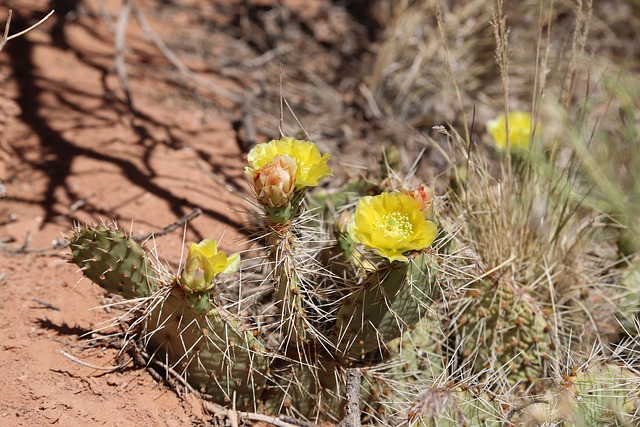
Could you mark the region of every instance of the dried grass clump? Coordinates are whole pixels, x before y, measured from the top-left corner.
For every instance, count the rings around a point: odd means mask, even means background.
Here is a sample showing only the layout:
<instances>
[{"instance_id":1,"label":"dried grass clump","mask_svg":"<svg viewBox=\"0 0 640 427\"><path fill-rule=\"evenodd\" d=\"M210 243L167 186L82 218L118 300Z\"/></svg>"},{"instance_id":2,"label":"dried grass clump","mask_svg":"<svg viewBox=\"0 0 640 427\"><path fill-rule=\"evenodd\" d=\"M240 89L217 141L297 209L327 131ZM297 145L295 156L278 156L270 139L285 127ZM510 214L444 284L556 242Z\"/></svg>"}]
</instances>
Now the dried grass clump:
<instances>
[{"instance_id":1,"label":"dried grass clump","mask_svg":"<svg viewBox=\"0 0 640 427\"><path fill-rule=\"evenodd\" d=\"M508 55L509 107L513 109L529 110L534 100L543 93L567 103L581 100L600 79L602 70L616 68L623 62L638 56L638 43L631 43L640 33L637 15L632 14L633 4L622 1L590 2L562 0L543 2L529 0L503 3L501 16L507 21L508 45L496 48L494 32L496 25L496 2L491 8L483 0L442 2L441 0L394 2L384 40L377 56L371 82L372 90L379 105L388 117L419 127L445 122L461 124L463 111L471 123L472 111L476 122L483 123L504 108L503 89L504 85L496 58L504 53ZM621 43L619 39L621 32L630 43Z\"/></svg>"}]
</instances>

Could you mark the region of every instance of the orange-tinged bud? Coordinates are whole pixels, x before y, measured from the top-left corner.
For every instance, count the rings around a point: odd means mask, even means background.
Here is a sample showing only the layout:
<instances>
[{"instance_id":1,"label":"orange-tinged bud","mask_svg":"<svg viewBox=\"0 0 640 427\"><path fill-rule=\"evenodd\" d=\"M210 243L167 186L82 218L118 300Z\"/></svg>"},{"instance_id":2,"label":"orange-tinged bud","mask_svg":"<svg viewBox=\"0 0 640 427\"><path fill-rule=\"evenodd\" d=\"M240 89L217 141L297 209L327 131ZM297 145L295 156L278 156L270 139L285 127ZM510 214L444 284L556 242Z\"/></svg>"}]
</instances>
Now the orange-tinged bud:
<instances>
[{"instance_id":1,"label":"orange-tinged bud","mask_svg":"<svg viewBox=\"0 0 640 427\"><path fill-rule=\"evenodd\" d=\"M259 202L270 207L282 207L291 201L295 187L295 175L297 167L296 162L288 155L276 155L272 161L262 168L256 171L253 176L254 186Z\"/></svg>"},{"instance_id":2,"label":"orange-tinged bud","mask_svg":"<svg viewBox=\"0 0 640 427\"><path fill-rule=\"evenodd\" d=\"M425 219L432 219L434 215L434 193L432 189L424 185L421 185L415 190L402 191L404 192L420 203L421 207L421 211L425 214Z\"/></svg>"}]
</instances>

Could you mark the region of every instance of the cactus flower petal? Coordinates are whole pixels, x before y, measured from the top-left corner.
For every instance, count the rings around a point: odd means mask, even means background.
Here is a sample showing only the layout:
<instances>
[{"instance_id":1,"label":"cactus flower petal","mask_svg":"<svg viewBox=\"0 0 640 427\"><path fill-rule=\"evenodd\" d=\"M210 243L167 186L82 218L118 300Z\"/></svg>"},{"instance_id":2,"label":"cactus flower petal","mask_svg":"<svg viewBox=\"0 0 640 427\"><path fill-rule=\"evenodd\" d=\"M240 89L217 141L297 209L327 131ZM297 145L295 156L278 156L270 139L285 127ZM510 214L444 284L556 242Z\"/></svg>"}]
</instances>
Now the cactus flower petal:
<instances>
[{"instance_id":1,"label":"cactus flower petal","mask_svg":"<svg viewBox=\"0 0 640 427\"><path fill-rule=\"evenodd\" d=\"M240 254L236 253L231 255L227 258L225 262L226 266L225 267L221 272L223 274L231 274L235 273L238 269L240 264Z\"/></svg>"},{"instance_id":2,"label":"cactus flower petal","mask_svg":"<svg viewBox=\"0 0 640 427\"><path fill-rule=\"evenodd\" d=\"M409 195L401 193L383 193L377 196L368 196L360 199L349 227L349 232L353 240L369 247L382 256L392 261L409 261L403 253L413 250L421 250L427 248L433 241L437 232L436 224L426 219L420 203Z\"/></svg>"},{"instance_id":3,"label":"cactus flower petal","mask_svg":"<svg viewBox=\"0 0 640 427\"><path fill-rule=\"evenodd\" d=\"M524 112L519 112L515 111L510 113L508 119L509 141L510 150L528 150L531 138L531 114ZM499 150L506 150L507 144L507 121L503 113L496 118L487 122L486 125L487 130L493 138L496 145Z\"/></svg>"}]
</instances>

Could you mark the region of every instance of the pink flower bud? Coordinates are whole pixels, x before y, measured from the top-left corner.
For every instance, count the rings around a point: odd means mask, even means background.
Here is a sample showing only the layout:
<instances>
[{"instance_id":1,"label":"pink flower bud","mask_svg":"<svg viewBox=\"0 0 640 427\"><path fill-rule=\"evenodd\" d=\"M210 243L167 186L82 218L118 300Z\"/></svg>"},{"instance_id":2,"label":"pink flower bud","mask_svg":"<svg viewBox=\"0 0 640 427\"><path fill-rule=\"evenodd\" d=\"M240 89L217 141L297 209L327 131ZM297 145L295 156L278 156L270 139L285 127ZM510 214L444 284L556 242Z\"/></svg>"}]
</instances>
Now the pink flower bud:
<instances>
[{"instance_id":1,"label":"pink flower bud","mask_svg":"<svg viewBox=\"0 0 640 427\"><path fill-rule=\"evenodd\" d=\"M404 192L420 203L422 212L424 213L426 218L429 219L433 217L433 212L434 192L428 186L422 185L415 190L402 191Z\"/></svg>"},{"instance_id":2,"label":"pink flower bud","mask_svg":"<svg viewBox=\"0 0 640 427\"><path fill-rule=\"evenodd\" d=\"M256 171L253 176L254 186L258 200L262 204L271 207L282 207L291 201L295 187L295 175L297 166L295 161L288 155L274 156L272 161L262 168Z\"/></svg>"}]
</instances>

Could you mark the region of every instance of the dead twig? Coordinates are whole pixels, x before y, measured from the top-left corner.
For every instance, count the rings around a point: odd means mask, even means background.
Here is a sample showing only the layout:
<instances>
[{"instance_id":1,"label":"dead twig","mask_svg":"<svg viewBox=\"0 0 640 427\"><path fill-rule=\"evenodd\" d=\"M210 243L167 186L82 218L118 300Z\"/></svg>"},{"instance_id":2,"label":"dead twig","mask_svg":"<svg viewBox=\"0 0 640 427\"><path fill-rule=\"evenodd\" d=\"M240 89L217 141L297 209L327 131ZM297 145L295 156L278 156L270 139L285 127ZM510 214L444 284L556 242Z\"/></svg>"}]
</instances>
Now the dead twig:
<instances>
[{"instance_id":1,"label":"dead twig","mask_svg":"<svg viewBox=\"0 0 640 427\"><path fill-rule=\"evenodd\" d=\"M58 350L60 354L69 359L83 366L94 369L99 370L110 371L114 371L122 369L128 365L132 361L130 360L125 363L119 365L113 366L99 366L88 363L81 360L62 350Z\"/></svg>"},{"instance_id":2,"label":"dead twig","mask_svg":"<svg viewBox=\"0 0 640 427\"><path fill-rule=\"evenodd\" d=\"M314 427L317 425L311 423L288 416L284 415L280 415L279 418L281 420L300 427Z\"/></svg>"},{"instance_id":3,"label":"dead twig","mask_svg":"<svg viewBox=\"0 0 640 427\"><path fill-rule=\"evenodd\" d=\"M193 388L185 379L185 378L172 368L166 364L152 357L148 353L139 350L136 345L135 351L139 352L140 356L147 362L146 365L151 364L156 366L163 370L167 373L167 378L178 382L190 392L199 395L196 389ZM174 383L173 385L174 389L176 388Z\"/></svg>"},{"instance_id":4,"label":"dead twig","mask_svg":"<svg viewBox=\"0 0 640 427\"><path fill-rule=\"evenodd\" d=\"M127 105L132 114L136 115L136 111L128 82L128 74L126 70L126 64L124 58L126 29L128 24L131 12L133 8L133 0L127 0L122 7L119 14L117 24L115 36L115 67L117 75L125 95Z\"/></svg>"},{"instance_id":5,"label":"dead twig","mask_svg":"<svg viewBox=\"0 0 640 427\"><path fill-rule=\"evenodd\" d=\"M262 414L245 412L240 412L241 417L250 420L263 422L271 424L277 427L297 427L300 425L287 422L278 417L271 416Z\"/></svg>"},{"instance_id":6,"label":"dead twig","mask_svg":"<svg viewBox=\"0 0 640 427\"><path fill-rule=\"evenodd\" d=\"M347 368L346 389L346 413L344 418L338 423L337 427L361 427L360 397L361 379L361 371L357 368Z\"/></svg>"},{"instance_id":7,"label":"dead twig","mask_svg":"<svg viewBox=\"0 0 640 427\"><path fill-rule=\"evenodd\" d=\"M220 96L222 96L238 104L242 103L243 98L237 94L219 87L197 75L186 66L180 60L169 48L166 44L151 27L144 16L138 8L134 8L136 18L144 32L151 40L161 52L171 63L175 67L182 73L195 83L200 86Z\"/></svg>"},{"instance_id":8,"label":"dead twig","mask_svg":"<svg viewBox=\"0 0 640 427\"><path fill-rule=\"evenodd\" d=\"M245 61L241 64L247 68L258 68L271 61L277 57L284 54L288 53L296 47L291 43L287 43L282 45L268 51L264 53L257 57Z\"/></svg>"},{"instance_id":9,"label":"dead twig","mask_svg":"<svg viewBox=\"0 0 640 427\"><path fill-rule=\"evenodd\" d=\"M39 299L35 297L33 297L32 300L33 301L47 308L49 308L56 311L60 311L62 310L58 307L52 304Z\"/></svg>"},{"instance_id":10,"label":"dead twig","mask_svg":"<svg viewBox=\"0 0 640 427\"><path fill-rule=\"evenodd\" d=\"M39 21L28 28L13 35L9 36L10 25L12 17L12 11L13 10L9 9L8 14L7 21L5 25L4 33L2 39L0 39L0 50L1 52L7 42L11 40L19 37L29 32L39 26L47 20L56 10L51 10L46 16Z\"/></svg>"},{"instance_id":11,"label":"dead twig","mask_svg":"<svg viewBox=\"0 0 640 427\"><path fill-rule=\"evenodd\" d=\"M156 237L161 236L167 234L176 229L184 225L184 224L202 214L202 210L199 208L195 208L189 213L181 217L173 223L167 226L160 231L133 236L133 240L137 242L142 242L154 236Z\"/></svg>"},{"instance_id":12,"label":"dead twig","mask_svg":"<svg viewBox=\"0 0 640 427\"><path fill-rule=\"evenodd\" d=\"M66 246L64 239L59 239L55 240L51 246L41 247L29 247L30 239L27 239L24 244L18 247L13 247L3 246L0 241L0 251L10 254L15 255L19 255L33 253L37 253L46 252L54 250L59 250L65 248Z\"/></svg>"}]
</instances>

